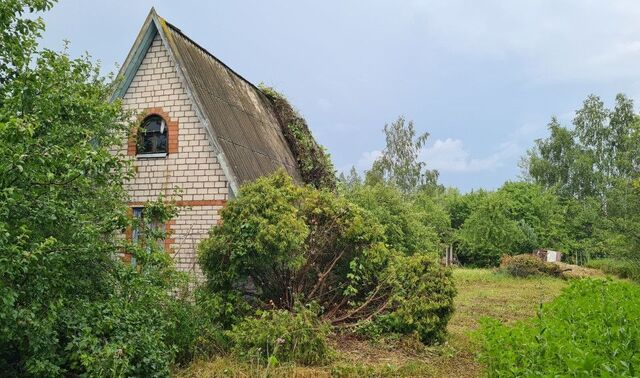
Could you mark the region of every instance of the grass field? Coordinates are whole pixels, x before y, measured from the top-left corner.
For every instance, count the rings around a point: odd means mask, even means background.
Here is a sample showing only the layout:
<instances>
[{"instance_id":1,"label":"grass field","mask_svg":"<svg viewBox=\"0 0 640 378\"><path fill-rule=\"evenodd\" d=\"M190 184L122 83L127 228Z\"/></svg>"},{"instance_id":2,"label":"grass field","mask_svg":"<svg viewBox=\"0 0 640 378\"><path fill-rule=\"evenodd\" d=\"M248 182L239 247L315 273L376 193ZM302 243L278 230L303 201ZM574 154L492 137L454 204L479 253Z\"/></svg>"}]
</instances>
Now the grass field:
<instances>
[{"instance_id":1,"label":"grass field","mask_svg":"<svg viewBox=\"0 0 640 378\"><path fill-rule=\"evenodd\" d=\"M387 340L377 343L361 341L354 338L343 338L333 341L337 354L332 365L319 367L303 367L291 365L284 365L268 370L262 365L241 362L228 357L219 357L209 361L199 361L186 368L176 372L176 376L186 378L219 377L324 377L338 376L403 377L433 376L438 377L474 377L482 375L482 366L475 361L475 352L477 348L469 334L477 329L480 317L490 316L507 323L533 316L541 303L553 299L568 282L551 277L515 278L483 269L456 269L454 273L458 294L456 298L456 311L448 326L449 340L445 345L427 348L408 340Z\"/></svg>"}]
</instances>

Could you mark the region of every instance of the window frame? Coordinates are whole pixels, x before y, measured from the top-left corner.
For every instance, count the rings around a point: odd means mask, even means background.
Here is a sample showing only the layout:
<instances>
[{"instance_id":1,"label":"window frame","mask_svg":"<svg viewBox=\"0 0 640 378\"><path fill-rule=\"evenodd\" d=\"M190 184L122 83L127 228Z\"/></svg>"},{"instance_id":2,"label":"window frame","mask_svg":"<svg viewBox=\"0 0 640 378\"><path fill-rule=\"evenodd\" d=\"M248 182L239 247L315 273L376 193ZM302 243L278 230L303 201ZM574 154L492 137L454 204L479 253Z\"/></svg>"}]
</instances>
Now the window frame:
<instances>
[{"instance_id":1,"label":"window frame","mask_svg":"<svg viewBox=\"0 0 640 378\"><path fill-rule=\"evenodd\" d=\"M137 219L141 222L145 222L144 217L144 206L131 206L131 216L135 219ZM166 239L167 234L166 224L159 222L153 219L149 224L149 229L156 230L163 230ZM141 232L140 228L135 226L131 228L131 237L130 241L133 243L140 244ZM137 264L137 259L132 255L130 261L131 265L135 267ZM159 247L166 250L164 243L164 239L162 239L162 245L158 244L156 245Z\"/></svg>"},{"instance_id":2,"label":"window frame","mask_svg":"<svg viewBox=\"0 0 640 378\"><path fill-rule=\"evenodd\" d=\"M136 138L136 158L141 159L166 158L169 153L169 125L166 118L159 114L153 113L147 115L143 120L139 129L138 134ZM158 118L164 125L164 131L159 134L164 135L165 143L164 152L141 152L141 149L144 145L146 130L147 125L154 119Z\"/></svg>"}]
</instances>

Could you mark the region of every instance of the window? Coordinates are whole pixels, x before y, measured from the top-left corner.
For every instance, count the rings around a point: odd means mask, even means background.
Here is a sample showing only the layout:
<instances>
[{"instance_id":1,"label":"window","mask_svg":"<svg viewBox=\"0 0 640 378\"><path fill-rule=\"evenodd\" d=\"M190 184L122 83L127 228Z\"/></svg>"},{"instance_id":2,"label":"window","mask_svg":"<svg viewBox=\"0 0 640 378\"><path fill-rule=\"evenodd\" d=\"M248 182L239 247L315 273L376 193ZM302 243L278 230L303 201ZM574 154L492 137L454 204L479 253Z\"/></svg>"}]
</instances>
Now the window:
<instances>
[{"instance_id":1,"label":"window","mask_svg":"<svg viewBox=\"0 0 640 378\"><path fill-rule=\"evenodd\" d=\"M139 227L132 228L131 241L135 243L144 243L149 241L142 238L143 236ZM132 207L132 213L133 217L139 222L146 223L144 216L144 207ZM155 232L158 230L163 230L161 223L154 219L146 225L147 232ZM131 264L135 267L137 263L136 258L132 256L131 260ZM161 242L160 240L155 240L154 243L159 247ZM150 248L147 246L147 251Z\"/></svg>"},{"instance_id":2,"label":"window","mask_svg":"<svg viewBox=\"0 0 640 378\"><path fill-rule=\"evenodd\" d=\"M145 155L149 157L155 157L166 156L168 149L168 132L166 123L164 119L156 114L148 117L144 120L138 137L137 150L137 155Z\"/></svg>"}]
</instances>

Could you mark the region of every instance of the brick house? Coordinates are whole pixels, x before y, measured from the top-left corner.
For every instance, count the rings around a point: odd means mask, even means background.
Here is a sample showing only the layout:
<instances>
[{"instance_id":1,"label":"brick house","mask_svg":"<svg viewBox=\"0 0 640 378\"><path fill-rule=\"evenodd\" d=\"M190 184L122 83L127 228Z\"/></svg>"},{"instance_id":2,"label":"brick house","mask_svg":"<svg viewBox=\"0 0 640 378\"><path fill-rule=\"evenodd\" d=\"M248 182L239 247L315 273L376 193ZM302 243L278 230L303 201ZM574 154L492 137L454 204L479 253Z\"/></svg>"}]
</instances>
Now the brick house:
<instances>
[{"instance_id":1,"label":"brick house","mask_svg":"<svg viewBox=\"0 0 640 378\"><path fill-rule=\"evenodd\" d=\"M284 167L296 181L300 181L299 168L278 122L272 105L261 91L159 16L152 8L120 71L121 80L112 98L121 98L125 108L142 115L138 126L144 131L123 142L122 152L133 160L136 177L127 184L133 214L138 216L145 201L157 199L160 195L171 196L175 188L180 188L181 195L178 201L180 212L178 217L164 225L168 235L165 242L165 249L172 254L179 270L200 273L196 258L197 244L220 219L219 213L228 199L233 198L240 185Z\"/></svg>"}]
</instances>

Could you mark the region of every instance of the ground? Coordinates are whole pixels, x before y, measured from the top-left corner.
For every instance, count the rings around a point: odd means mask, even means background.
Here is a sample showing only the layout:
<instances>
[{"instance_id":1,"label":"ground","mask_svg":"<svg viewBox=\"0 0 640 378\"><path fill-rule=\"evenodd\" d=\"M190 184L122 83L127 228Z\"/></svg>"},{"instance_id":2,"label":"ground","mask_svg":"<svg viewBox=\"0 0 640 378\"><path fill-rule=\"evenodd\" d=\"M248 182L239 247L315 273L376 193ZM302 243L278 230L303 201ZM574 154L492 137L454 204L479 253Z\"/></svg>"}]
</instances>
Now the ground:
<instances>
[{"instance_id":1,"label":"ground","mask_svg":"<svg viewBox=\"0 0 640 378\"><path fill-rule=\"evenodd\" d=\"M182 378L227 377L329 377L333 376L408 377L476 377L482 375L482 366L475 361L476 346L473 341L472 332L477 329L479 318L490 316L505 322L512 322L533 316L541 304L555 298L567 284L565 280L547 277L515 278L485 269L455 269L454 276L458 291L456 299L456 311L448 326L449 338L445 345L434 347L420 347L410 340L387 340L375 343L344 337L333 341L337 355L332 365L320 367L280 366L267 372L264 366L236 361L229 357L218 357L209 361L199 361L175 374Z\"/></svg>"}]
</instances>

